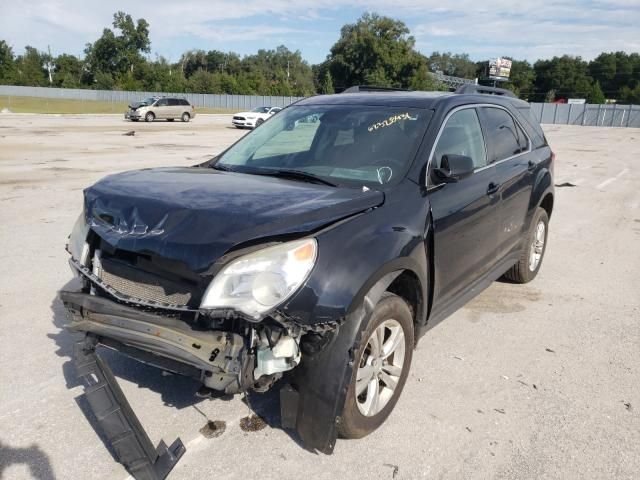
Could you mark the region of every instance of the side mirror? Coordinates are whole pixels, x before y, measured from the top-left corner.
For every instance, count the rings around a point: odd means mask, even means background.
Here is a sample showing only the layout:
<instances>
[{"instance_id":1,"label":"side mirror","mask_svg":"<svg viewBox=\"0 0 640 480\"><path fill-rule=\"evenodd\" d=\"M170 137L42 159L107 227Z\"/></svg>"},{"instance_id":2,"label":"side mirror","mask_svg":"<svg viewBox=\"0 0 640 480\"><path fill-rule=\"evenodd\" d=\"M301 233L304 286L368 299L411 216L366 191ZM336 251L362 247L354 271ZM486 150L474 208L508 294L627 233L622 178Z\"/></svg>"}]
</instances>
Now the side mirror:
<instances>
[{"instance_id":1,"label":"side mirror","mask_svg":"<svg viewBox=\"0 0 640 480\"><path fill-rule=\"evenodd\" d=\"M468 156L451 154L447 154L442 156L440 169L439 167L434 170L434 174L437 179L445 183L453 183L470 176L474 171L475 167L472 159Z\"/></svg>"}]
</instances>

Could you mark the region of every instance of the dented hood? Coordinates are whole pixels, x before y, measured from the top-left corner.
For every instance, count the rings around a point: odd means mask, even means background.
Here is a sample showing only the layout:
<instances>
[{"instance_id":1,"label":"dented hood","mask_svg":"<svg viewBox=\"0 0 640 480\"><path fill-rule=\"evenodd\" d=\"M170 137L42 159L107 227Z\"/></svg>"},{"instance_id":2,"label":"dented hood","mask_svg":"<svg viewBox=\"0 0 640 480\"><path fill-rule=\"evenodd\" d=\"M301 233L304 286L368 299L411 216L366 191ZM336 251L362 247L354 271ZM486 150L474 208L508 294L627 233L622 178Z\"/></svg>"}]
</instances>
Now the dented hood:
<instances>
[{"instance_id":1,"label":"dented hood","mask_svg":"<svg viewBox=\"0 0 640 480\"><path fill-rule=\"evenodd\" d=\"M234 246L265 237L308 232L346 217L383 204L384 194L380 191L333 187L271 177L220 171L208 168L185 168L163 168L132 171L109 176L85 190L85 215L92 230L114 247L133 252L154 254L183 262L193 271L203 271Z\"/></svg>"}]
</instances>

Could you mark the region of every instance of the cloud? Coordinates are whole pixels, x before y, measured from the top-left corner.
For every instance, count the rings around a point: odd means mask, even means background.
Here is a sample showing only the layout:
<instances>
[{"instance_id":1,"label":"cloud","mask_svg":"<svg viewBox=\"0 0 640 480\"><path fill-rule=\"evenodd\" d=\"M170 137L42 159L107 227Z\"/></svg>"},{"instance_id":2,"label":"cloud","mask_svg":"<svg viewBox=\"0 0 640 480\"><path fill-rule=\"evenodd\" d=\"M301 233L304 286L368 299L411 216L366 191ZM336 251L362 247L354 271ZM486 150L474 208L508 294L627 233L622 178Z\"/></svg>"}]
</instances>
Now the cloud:
<instances>
[{"instance_id":1,"label":"cloud","mask_svg":"<svg viewBox=\"0 0 640 480\"><path fill-rule=\"evenodd\" d=\"M603 50L640 51L640 0L544 0L535 2L517 3L512 0L460 0L444 4L439 0L301 0L294 2L288 0L139 0L132 2L121 0L23 0L19 2L0 0L3 4L0 19L0 37L6 39L19 51L28 43L44 50L49 43L56 52L80 53L85 43L94 41L111 22L114 11L121 10L148 20L151 26L152 49L163 55L168 51L175 54L188 48L236 49L242 53L273 46L274 42L299 45L303 55L313 62L321 61L337 38L341 25L353 22L364 11L374 11L405 21L416 38L418 48L427 54L434 50L449 50L460 53L465 52L477 59L495 55L510 55L531 60L567 53L592 58Z\"/></svg>"}]
</instances>

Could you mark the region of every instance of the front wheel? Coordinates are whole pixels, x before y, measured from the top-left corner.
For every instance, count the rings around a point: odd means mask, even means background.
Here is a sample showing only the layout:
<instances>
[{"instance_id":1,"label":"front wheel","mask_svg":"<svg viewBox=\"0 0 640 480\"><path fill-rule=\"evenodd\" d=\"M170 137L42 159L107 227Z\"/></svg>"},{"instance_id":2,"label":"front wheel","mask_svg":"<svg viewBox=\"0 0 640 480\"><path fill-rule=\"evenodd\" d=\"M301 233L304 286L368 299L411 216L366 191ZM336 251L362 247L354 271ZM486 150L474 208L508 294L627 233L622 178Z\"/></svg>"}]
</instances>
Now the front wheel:
<instances>
[{"instance_id":1,"label":"front wheel","mask_svg":"<svg viewBox=\"0 0 640 480\"><path fill-rule=\"evenodd\" d=\"M264 123L264 120L262 119L258 119L255 124L255 126L256 128L260 126L260 125Z\"/></svg>"},{"instance_id":2,"label":"front wheel","mask_svg":"<svg viewBox=\"0 0 640 480\"><path fill-rule=\"evenodd\" d=\"M155 117L154 113L150 112L148 112L145 116L145 122L153 122L155 118Z\"/></svg>"},{"instance_id":3,"label":"front wheel","mask_svg":"<svg viewBox=\"0 0 640 480\"><path fill-rule=\"evenodd\" d=\"M414 343L413 318L410 308L404 300L394 294L386 293L375 307L362 338L364 339L355 355L356 363L354 369L338 431L343 438L362 438L377 429L386 419L394 408L406 381L411 363Z\"/></svg>"},{"instance_id":4,"label":"front wheel","mask_svg":"<svg viewBox=\"0 0 640 480\"><path fill-rule=\"evenodd\" d=\"M536 276L540 269L546 249L548 233L548 226L549 220L547 212L543 208L538 207L533 217L527 236L524 240L519 261L509 270L504 275L507 279L517 283L527 283L533 280Z\"/></svg>"}]
</instances>

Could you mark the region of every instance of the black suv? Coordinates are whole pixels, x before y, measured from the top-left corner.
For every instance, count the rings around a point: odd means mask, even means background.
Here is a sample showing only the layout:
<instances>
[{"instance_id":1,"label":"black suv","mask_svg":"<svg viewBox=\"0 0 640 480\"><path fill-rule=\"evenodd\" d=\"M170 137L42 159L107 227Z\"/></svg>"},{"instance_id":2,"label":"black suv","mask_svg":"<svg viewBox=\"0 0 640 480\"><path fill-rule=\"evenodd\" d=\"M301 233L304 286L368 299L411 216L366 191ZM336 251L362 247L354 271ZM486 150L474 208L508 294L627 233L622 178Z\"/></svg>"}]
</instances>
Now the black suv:
<instances>
[{"instance_id":1,"label":"black suv","mask_svg":"<svg viewBox=\"0 0 640 480\"><path fill-rule=\"evenodd\" d=\"M425 332L469 301L500 276L520 284L534 279L542 264L553 205L553 154L538 123L530 116L530 105L498 89L472 86L455 93L439 93L366 90L304 99L287 108L210 161L194 167L144 169L109 176L84 191L84 209L69 239L70 264L82 280L82 291L60 293L71 319L70 329L88 334L78 353L80 374L95 382L96 366L87 360L101 343L164 369L198 378L207 389L230 393L267 390L279 380L283 427L295 428L306 446L330 453L338 435L349 438L366 436L383 423L394 407L406 381L416 342ZM115 382L96 377L116 389Z\"/></svg>"}]
</instances>

